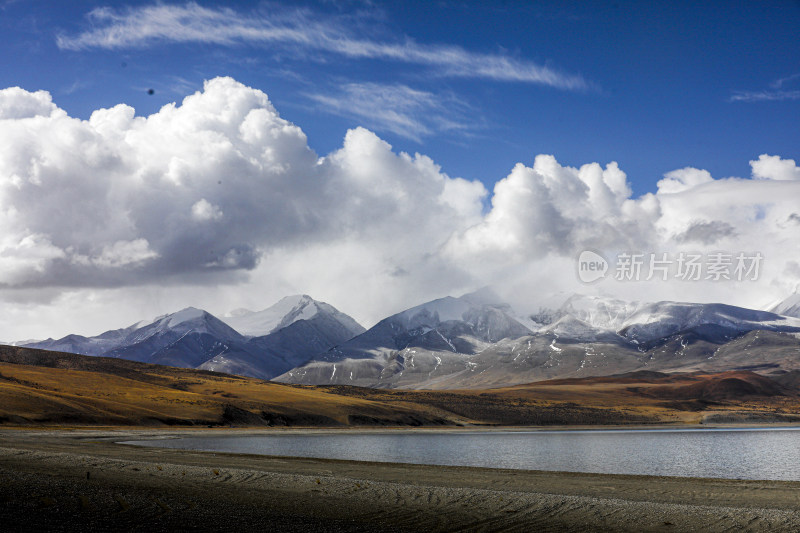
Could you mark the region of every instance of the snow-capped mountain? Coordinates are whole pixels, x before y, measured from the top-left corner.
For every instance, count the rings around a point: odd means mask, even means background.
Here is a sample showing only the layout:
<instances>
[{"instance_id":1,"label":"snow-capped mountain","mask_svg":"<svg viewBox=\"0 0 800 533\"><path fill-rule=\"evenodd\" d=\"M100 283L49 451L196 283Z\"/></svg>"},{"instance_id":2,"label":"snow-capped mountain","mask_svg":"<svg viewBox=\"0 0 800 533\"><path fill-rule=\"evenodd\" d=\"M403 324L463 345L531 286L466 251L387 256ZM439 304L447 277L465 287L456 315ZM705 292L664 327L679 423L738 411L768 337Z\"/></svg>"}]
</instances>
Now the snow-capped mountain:
<instances>
[{"instance_id":1,"label":"snow-capped mountain","mask_svg":"<svg viewBox=\"0 0 800 533\"><path fill-rule=\"evenodd\" d=\"M26 345L27 347L97 356L113 357L151 363L190 368L195 368L221 353L247 352L246 338L206 311L190 307L178 312L158 317L150 321L143 321L122 329L109 331L94 337L85 337L77 335L69 335L61 339L45 341Z\"/></svg>"},{"instance_id":2,"label":"snow-capped mountain","mask_svg":"<svg viewBox=\"0 0 800 533\"><path fill-rule=\"evenodd\" d=\"M549 301L550 306L539 306L539 311L528 316L527 327L540 334L551 334L562 342L598 342L602 340L619 342L617 331L632 314L643 306L638 302L628 302L612 298L575 294L567 296L561 295L553 295L543 300Z\"/></svg>"},{"instance_id":3,"label":"snow-capped mountain","mask_svg":"<svg viewBox=\"0 0 800 533\"><path fill-rule=\"evenodd\" d=\"M106 351L103 356L121 358L143 362L191 368L196 368L208 360L222 353L232 353L246 351L246 338L206 311L190 307L178 312L160 317L148 324L141 325L129 333L121 344L111 350Z\"/></svg>"},{"instance_id":4,"label":"snow-capped mountain","mask_svg":"<svg viewBox=\"0 0 800 533\"><path fill-rule=\"evenodd\" d=\"M646 304L578 295L569 296L557 308L543 308L527 320L516 317L510 307L483 291L479 294L435 300L388 317L363 334L276 378L280 381L309 384L347 384L376 387L425 388L493 387L556 378L605 375L641 369L677 369L708 370L770 365L770 357L778 357L780 368L800 368L800 320L771 313L718 304L662 302ZM729 347L756 344L763 348L743 355Z\"/></svg>"},{"instance_id":5,"label":"snow-capped mountain","mask_svg":"<svg viewBox=\"0 0 800 533\"><path fill-rule=\"evenodd\" d=\"M796 304L791 296L777 310L785 314L717 304L669 302L639 303L592 296L572 295L553 298L536 313L523 318L487 288L464 296L440 298L391 315L366 331L347 315L306 295L288 296L263 312L239 311L221 320L202 310L192 308L93 337L71 336L27 345L33 347L217 371L301 384L337 384L397 388L480 388L512 385L546 379L608 375L637 370L680 371L717 371L743 369L771 371L800 370L800 317L787 316Z\"/></svg>"},{"instance_id":6,"label":"snow-capped mountain","mask_svg":"<svg viewBox=\"0 0 800 533\"><path fill-rule=\"evenodd\" d=\"M244 335L206 311L190 307L176 313L161 316L151 321L143 321L123 329L109 331L95 337L72 335L56 340L51 339L26 345L28 347L98 356L121 358L143 362L232 373L267 379L271 378L305 362L315 355L347 340L353 336L353 331L365 331L353 319L329 305L315 301L307 296L293 298L295 305L282 307L288 312L282 316L272 315L275 324L267 335L255 336Z\"/></svg>"},{"instance_id":7,"label":"snow-capped mountain","mask_svg":"<svg viewBox=\"0 0 800 533\"><path fill-rule=\"evenodd\" d=\"M625 321L642 307L641 302L629 302L612 298L574 294L564 303L558 311L559 316L571 316L595 328L607 330L618 330Z\"/></svg>"},{"instance_id":8,"label":"snow-capped mountain","mask_svg":"<svg viewBox=\"0 0 800 533\"><path fill-rule=\"evenodd\" d=\"M544 297L539 301L538 311L527 316L534 330L551 325L564 317L572 317L593 328L600 330L617 330L625 320L640 308L643 304L639 302L630 302L608 297L594 296L579 294L569 294L559 293Z\"/></svg>"},{"instance_id":9,"label":"snow-capped mountain","mask_svg":"<svg viewBox=\"0 0 800 533\"><path fill-rule=\"evenodd\" d=\"M781 315L800 318L800 292L796 291L785 299L769 307L768 311Z\"/></svg>"},{"instance_id":10,"label":"snow-capped mountain","mask_svg":"<svg viewBox=\"0 0 800 533\"><path fill-rule=\"evenodd\" d=\"M229 324L236 324L250 334L261 331L270 331L264 335L251 337L246 344L248 351L236 355L222 354L204 363L200 368L209 370L267 378L271 378L306 362L314 356L324 352L364 332L364 328L349 316L326 303L317 301L306 295L285 297L272 307L260 312L239 315L241 322L231 321L231 317L226 318ZM272 361L268 372L259 371L259 364L265 360ZM254 360L253 353L258 355Z\"/></svg>"},{"instance_id":11,"label":"snow-capped mountain","mask_svg":"<svg viewBox=\"0 0 800 533\"><path fill-rule=\"evenodd\" d=\"M448 297L437 299L390 316L362 334L316 357L304 365L278 377L278 381L297 383L332 383L393 386L406 382L412 383L465 368L470 357L502 339L516 338L532 334L531 330L521 323L508 305L501 302L489 291L485 289L458 298Z\"/></svg>"},{"instance_id":12,"label":"snow-capped mountain","mask_svg":"<svg viewBox=\"0 0 800 533\"><path fill-rule=\"evenodd\" d=\"M537 330L537 334L550 334L561 343L570 342L625 342L613 329L597 327L570 314L566 314L554 322Z\"/></svg>"},{"instance_id":13,"label":"snow-capped mountain","mask_svg":"<svg viewBox=\"0 0 800 533\"><path fill-rule=\"evenodd\" d=\"M286 327L299 320L311 321L323 317L330 317L339 325L346 340L365 331L363 327L350 317L329 304L315 300L309 296L304 294L284 297L272 306L261 311L255 312L244 309L237 309L221 319L241 334L254 337L264 336Z\"/></svg>"},{"instance_id":14,"label":"snow-capped mountain","mask_svg":"<svg viewBox=\"0 0 800 533\"><path fill-rule=\"evenodd\" d=\"M648 343L690 330L700 333L710 340L729 340L749 331L758 330L796 332L800 332L800 319L783 316L773 313L720 304L704 304L669 302L660 302L644 306L624 321L618 333L638 343Z\"/></svg>"}]
</instances>

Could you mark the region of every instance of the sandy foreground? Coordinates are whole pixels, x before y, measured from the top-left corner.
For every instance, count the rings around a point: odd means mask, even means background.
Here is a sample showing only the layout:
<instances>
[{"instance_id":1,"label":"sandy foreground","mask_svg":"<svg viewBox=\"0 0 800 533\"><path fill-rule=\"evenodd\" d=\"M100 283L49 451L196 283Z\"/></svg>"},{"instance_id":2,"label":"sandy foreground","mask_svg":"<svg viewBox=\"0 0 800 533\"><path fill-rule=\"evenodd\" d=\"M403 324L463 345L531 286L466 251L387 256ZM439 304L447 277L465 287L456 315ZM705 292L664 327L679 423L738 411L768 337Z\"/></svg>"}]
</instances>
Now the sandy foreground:
<instances>
[{"instance_id":1,"label":"sandy foreground","mask_svg":"<svg viewBox=\"0 0 800 533\"><path fill-rule=\"evenodd\" d=\"M0 429L0 521L4 530L103 531L114 529L157 531L194 530L359 531L800 531L800 482L722 480L542 472L461 467L444 467L182 451L121 445L117 441L197 434L197 431L122 430L16 430ZM208 434L236 431L255 435L253 430L208 430Z\"/></svg>"}]
</instances>

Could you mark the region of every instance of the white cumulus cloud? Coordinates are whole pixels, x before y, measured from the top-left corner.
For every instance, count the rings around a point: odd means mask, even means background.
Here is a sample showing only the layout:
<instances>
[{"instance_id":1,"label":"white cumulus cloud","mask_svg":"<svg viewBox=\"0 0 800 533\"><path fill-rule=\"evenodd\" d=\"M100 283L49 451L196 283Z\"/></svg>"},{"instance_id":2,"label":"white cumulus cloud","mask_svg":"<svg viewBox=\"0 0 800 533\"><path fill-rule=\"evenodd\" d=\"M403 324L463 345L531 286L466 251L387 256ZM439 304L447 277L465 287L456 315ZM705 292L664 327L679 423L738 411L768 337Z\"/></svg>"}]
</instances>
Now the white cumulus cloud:
<instances>
[{"instance_id":1,"label":"white cumulus cloud","mask_svg":"<svg viewBox=\"0 0 800 533\"><path fill-rule=\"evenodd\" d=\"M676 193L691 189L697 186L713 182L711 174L705 170L688 167L681 169L672 171L665 174L664 178L657 183L658 193L665 194Z\"/></svg>"},{"instance_id":2,"label":"white cumulus cloud","mask_svg":"<svg viewBox=\"0 0 800 533\"><path fill-rule=\"evenodd\" d=\"M800 180L800 168L793 159L782 159L778 156L772 156L765 154L761 154L758 160L750 161L754 177L758 179L785 180Z\"/></svg>"},{"instance_id":3,"label":"white cumulus cloud","mask_svg":"<svg viewBox=\"0 0 800 533\"><path fill-rule=\"evenodd\" d=\"M53 103L48 93L13 88L0 91L0 293L6 312L0 316L0 338L11 340L46 335L93 333L192 305L220 313L239 307L262 309L286 294L303 292L332 303L367 324L424 300L492 284L521 310L537 310L540 297L554 291L602 291L633 299L713 300L755 306L792 291L799 281L800 182L796 161L766 154L751 162L752 177L718 179L705 170L687 167L666 174L655 192L634 198L623 170L614 162L563 165L552 155L536 155L531 163L514 164L489 194L482 183L449 176L427 155L400 153L370 130L359 126L345 133L341 147L322 157L311 150L302 129L282 118L263 92L228 78L215 78L197 92L146 117L125 104L95 111L87 121L71 117ZM606 280L587 288L575 276L575 259L584 248L610 256L619 252L665 253L759 252L765 257L760 279L750 283L624 283ZM70 312L78 301L84 306L81 314Z\"/></svg>"},{"instance_id":4,"label":"white cumulus cloud","mask_svg":"<svg viewBox=\"0 0 800 533\"><path fill-rule=\"evenodd\" d=\"M126 104L95 111L87 121L74 118L52 105L49 95L13 89L0 92L0 109L26 109L22 115L0 118L0 225L3 237L0 257L14 264L0 273L0 282L8 287L49 286L131 285L170 276L203 275L254 269L263 253L275 248L353 238L380 240L393 230L395 245L404 245L413 254L431 251L449 237L451 230L476 222L486 190L480 184L446 176L427 156L394 153L389 145L363 128L349 131L341 149L321 159L309 148L302 130L281 118L265 94L226 77L208 81L203 90L187 97L180 105L170 104L151 116L140 117Z\"/></svg>"}]
</instances>

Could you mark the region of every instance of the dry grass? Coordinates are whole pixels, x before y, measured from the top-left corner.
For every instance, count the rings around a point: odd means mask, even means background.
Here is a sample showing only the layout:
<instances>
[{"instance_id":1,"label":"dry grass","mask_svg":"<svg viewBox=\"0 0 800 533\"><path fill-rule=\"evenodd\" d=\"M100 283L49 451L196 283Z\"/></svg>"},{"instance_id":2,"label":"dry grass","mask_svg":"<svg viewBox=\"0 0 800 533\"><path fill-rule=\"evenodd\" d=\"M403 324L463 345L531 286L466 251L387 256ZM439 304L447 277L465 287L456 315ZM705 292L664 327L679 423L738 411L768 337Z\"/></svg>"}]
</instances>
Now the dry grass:
<instances>
[{"instance_id":1,"label":"dry grass","mask_svg":"<svg viewBox=\"0 0 800 533\"><path fill-rule=\"evenodd\" d=\"M9 424L96 425L218 425L256 426L263 425L321 426L376 425L571 425L726 422L790 422L800 420L800 401L795 389L750 372L668 375L637 373L616 377L549 381L492 390L432 391L379 390L340 386L320 387L286 385L229 375L109 359L0 346L0 422Z\"/></svg>"},{"instance_id":2,"label":"dry grass","mask_svg":"<svg viewBox=\"0 0 800 533\"><path fill-rule=\"evenodd\" d=\"M100 372L0 363L0 417L10 422L132 424L205 425L209 424L274 425L348 425L354 416L371 417L384 423L407 424L416 416L420 423L457 423L456 416L443 419L438 409L422 406L408 407L325 392L314 388L289 386L252 379L241 379L224 375L171 376L171 369L145 371L139 379Z\"/></svg>"}]
</instances>

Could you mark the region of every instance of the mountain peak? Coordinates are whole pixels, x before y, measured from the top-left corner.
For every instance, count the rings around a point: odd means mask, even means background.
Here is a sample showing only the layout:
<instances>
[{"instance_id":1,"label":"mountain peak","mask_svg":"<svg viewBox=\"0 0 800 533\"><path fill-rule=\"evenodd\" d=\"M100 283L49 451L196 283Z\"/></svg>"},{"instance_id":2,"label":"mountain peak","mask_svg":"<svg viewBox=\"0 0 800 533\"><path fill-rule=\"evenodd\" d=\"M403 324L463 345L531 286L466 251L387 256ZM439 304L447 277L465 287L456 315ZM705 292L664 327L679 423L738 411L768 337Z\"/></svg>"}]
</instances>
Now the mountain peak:
<instances>
[{"instance_id":1,"label":"mountain peak","mask_svg":"<svg viewBox=\"0 0 800 533\"><path fill-rule=\"evenodd\" d=\"M141 329L150 326L158 325L163 328L173 328L183 323L200 319L209 314L205 311L194 307L187 307L179 311L172 313L161 315L151 320L142 320L130 326L127 330L132 331Z\"/></svg>"},{"instance_id":2,"label":"mountain peak","mask_svg":"<svg viewBox=\"0 0 800 533\"><path fill-rule=\"evenodd\" d=\"M212 332L226 338L237 338L241 336L226 324L203 309L188 307L176 312L160 316L151 321L144 321L124 330L119 330L126 342L134 340L138 342L153 335L161 334L168 331L184 333L189 332ZM108 332L99 338L113 332Z\"/></svg>"},{"instance_id":3,"label":"mountain peak","mask_svg":"<svg viewBox=\"0 0 800 533\"><path fill-rule=\"evenodd\" d=\"M309 320L321 314L328 315L337 320L355 335L364 331L362 327L351 318L327 303L318 301L306 294L297 294L284 297L270 307L260 311L236 315L231 313L223 319L227 324L242 334L255 337L267 335L290 325L298 320Z\"/></svg>"},{"instance_id":4,"label":"mountain peak","mask_svg":"<svg viewBox=\"0 0 800 533\"><path fill-rule=\"evenodd\" d=\"M180 311L167 315L163 318L169 318L167 325L169 327L174 327L182 323L202 318L208 313L204 310L192 307L188 307Z\"/></svg>"}]
</instances>

